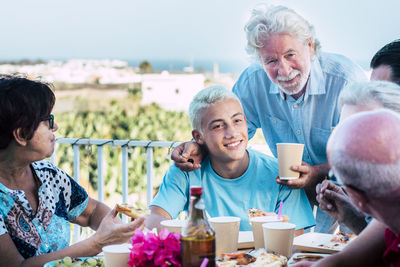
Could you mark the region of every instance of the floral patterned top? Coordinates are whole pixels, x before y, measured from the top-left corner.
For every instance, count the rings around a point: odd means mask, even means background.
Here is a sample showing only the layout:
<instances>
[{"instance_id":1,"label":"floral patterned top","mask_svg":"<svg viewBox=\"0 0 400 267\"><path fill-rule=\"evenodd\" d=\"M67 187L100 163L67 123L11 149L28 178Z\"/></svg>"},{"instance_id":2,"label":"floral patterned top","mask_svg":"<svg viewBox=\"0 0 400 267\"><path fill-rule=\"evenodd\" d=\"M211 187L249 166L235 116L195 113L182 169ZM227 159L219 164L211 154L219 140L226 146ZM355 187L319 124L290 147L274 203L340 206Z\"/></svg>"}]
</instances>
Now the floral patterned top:
<instances>
[{"instance_id":1,"label":"floral patterned top","mask_svg":"<svg viewBox=\"0 0 400 267\"><path fill-rule=\"evenodd\" d=\"M83 212L87 205L88 201L88 196L85 190L66 173L47 161L42 160L31 164L32 169L41 182L39 190L39 202L37 212L33 211L25 195L24 191L20 190L11 190L0 183L0 235L9 234L21 255L26 258L56 251L69 246L70 238L70 229L69 222L73 221Z\"/></svg>"}]
</instances>

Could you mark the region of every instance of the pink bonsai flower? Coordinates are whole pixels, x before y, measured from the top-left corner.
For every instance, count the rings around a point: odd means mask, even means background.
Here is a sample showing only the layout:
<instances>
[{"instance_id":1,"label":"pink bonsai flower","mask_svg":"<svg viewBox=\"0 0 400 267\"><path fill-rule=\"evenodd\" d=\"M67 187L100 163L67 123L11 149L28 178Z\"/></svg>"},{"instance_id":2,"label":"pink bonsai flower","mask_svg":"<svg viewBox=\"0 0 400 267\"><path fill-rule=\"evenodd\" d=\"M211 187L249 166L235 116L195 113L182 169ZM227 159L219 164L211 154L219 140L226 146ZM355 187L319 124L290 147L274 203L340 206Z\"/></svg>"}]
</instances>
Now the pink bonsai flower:
<instances>
[{"instance_id":1,"label":"pink bonsai flower","mask_svg":"<svg viewBox=\"0 0 400 267\"><path fill-rule=\"evenodd\" d=\"M144 267L151 266L158 267L181 266L181 258L180 235L179 233L171 233L166 229L161 231L158 236L150 232L144 232L136 228L134 235L131 240L132 242L132 247L128 264L132 267Z\"/></svg>"}]
</instances>

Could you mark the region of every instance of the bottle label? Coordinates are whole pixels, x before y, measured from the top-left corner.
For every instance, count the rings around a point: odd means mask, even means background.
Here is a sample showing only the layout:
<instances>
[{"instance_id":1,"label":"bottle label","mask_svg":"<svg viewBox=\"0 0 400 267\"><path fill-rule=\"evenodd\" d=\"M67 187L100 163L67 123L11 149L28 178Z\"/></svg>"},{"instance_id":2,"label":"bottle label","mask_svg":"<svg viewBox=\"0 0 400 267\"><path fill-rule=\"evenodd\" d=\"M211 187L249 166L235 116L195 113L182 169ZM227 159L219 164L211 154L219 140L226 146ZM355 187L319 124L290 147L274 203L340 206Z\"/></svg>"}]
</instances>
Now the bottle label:
<instances>
[{"instance_id":1,"label":"bottle label","mask_svg":"<svg viewBox=\"0 0 400 267\"><path fill-rule=\"evenodd\" d=\"M194 207L197 209L204 210L205 208L204 200L202 199L200 199L195 205Z\"/></svg>"}]
</instances>

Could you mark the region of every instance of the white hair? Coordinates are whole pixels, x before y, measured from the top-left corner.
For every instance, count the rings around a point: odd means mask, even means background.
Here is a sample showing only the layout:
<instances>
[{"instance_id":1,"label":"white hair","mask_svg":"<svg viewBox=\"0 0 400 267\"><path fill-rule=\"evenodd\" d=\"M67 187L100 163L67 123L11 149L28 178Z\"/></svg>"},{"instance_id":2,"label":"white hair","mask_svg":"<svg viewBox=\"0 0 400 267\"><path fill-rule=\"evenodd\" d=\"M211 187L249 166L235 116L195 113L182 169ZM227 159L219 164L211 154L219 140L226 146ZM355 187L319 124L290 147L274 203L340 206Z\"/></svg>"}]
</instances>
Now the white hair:
<instances>
[{"instance_id":1,"label":"white hair","mask_svg":"<svg viewBox=\"0 0 400 267\"><path fill-rule=\"evenodd\" d=\"M381 164L355 159L344 152L333 150L330 157L331 162L334 171L341 180L345 183L351 176L351 185L364 191L373 196L379 197L391 192L395 189L400 187L400 179L397 177L400 172L400 160L395 163L389 164ZM340 93L338 101L339 109L345 105L366 106L364 107L375 106L377 102L384 108L400 114L400 86L394 83L386 81L371 81L367 82L356 82L348 85Z\"/></svg>"},{"instance_id":2,"label":"white hair","mask_svg":"<svg viewBox=\"0 0 400 267\"><path fill-rule=\"evenodd\" d=\"M256 60L260 60L259 48L263 47L263 41L267 41L271 34L288 34L297 38L307 44L307 39L311 39L314 45L315 54L318 54L320 47L320 43L315 36L315 29L311 24L292 9L282 6L269 6L262 4L257 6L251 11L251 16L244 29L246 33L247 39L246 52Z\"/></svg>"},{"instance_id":3,"label":"white hair","mask_svg":"<svg viewBox=\"0 0 400 267\"><path fill-rule=\"evenodd\" d=\"M344 185L350 185L359 190L363 191L367 194L374 197L382 197L386 196L395 190L400 188L400 181L399 177L400 169L400 159L394 163L386 164L380 164L364 160L357 159L343 151L333 150L330 154L330 162L334 172Z\"/></svg>"},{"instance_id":4,"label":"white hair","mask_svg":"<svg viewBox=\"0 0 400 267\"><path fill-rule=\"evenodd\" d=\"M198 130L201 134L201 116L200 111L216 103L226 99L234 99L238 101L241 106L240 101L236 95L222 86L220 85L213 85L208 87L207 87L196 94L189 106L189 117L193 130Z\"/></svg>"},{"instance_id":5,"label":"white hair","mask_svg":"<svg viewBox=\"0 0 400 267\"><path fill-rule=\"evenodd\" d=\"M338 99L338 105L340 109L346 104L348 105L363 106L368 107L373 106L377 103L381 105L385 108L389 109L400 114L400 86L394 83L386 81L370 81L368 82L358 82L352 83L345 87L341 92Z\"/></svg>"}]
</instances>

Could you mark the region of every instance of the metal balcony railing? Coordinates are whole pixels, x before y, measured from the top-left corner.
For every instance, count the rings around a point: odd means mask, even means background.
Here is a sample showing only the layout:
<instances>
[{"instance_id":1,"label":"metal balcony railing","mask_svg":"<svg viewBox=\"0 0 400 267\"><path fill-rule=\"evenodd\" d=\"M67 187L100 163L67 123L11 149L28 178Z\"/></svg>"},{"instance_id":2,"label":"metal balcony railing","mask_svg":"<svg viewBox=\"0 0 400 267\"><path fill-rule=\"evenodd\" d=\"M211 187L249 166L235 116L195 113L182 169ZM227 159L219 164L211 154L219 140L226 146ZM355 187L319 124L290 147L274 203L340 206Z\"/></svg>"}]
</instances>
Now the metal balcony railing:
<instances>
[{"instance_id":1,"label":"metal balcony railing","mask_svg":"<svg viewBox=\"0 0 400 267\"><path fill-rule=\"evenodd\" d=\"M164 147L172 149L182 142L164 141L150 141L128 140L95 139L79 138L57 138L54 152L50 159L53 164L57 165L56 152L58 144L71 144L73 151L73 177L79 184L80 156L80 146L97 146L98 185L98 201L104 202L104 159L103 150L104 146L121 147L122 167L122 202L126 204L128 197L128 148L133 147L144 147L146 150L146 163L147 185L147 206L151 203L153 195L153 154L154 148L160 147ZM73 242L78 242L80 239L80 227L74 227Z\"/></svg>"}]
</instances>

